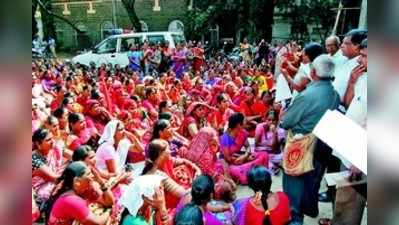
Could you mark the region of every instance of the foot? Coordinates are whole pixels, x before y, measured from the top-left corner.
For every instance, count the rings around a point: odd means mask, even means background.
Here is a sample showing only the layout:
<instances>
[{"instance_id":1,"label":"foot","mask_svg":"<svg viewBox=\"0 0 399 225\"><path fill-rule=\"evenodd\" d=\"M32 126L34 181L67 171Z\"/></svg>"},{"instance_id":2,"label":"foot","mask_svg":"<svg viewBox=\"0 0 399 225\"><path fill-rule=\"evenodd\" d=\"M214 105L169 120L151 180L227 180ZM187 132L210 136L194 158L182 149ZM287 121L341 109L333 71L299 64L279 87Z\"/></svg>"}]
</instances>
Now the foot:
<instances>
[{"instance_id":1,"label":"foot","mask_svg":"<svg viewBox=\"0 0 399 225\"><path fill-rule=\"evenodd\" d=\"M332 199L330 195L326 192L321 192L323 193L319 193L319 201L322 202L332 202Z\"/></svg>"}]
</instances>

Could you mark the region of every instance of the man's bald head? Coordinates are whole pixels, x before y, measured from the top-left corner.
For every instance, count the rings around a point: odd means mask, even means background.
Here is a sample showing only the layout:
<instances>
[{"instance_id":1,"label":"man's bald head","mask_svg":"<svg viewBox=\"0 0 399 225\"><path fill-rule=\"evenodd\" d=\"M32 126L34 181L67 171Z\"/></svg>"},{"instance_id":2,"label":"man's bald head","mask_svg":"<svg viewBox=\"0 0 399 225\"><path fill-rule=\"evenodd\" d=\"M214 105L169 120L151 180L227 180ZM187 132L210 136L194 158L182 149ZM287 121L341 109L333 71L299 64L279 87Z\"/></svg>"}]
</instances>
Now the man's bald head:
<instances>
[{"instance_id":1,"label":"man's bald head","mask_svg":"<svg viewBox=\"0 0 399 225\"><path fill-rule=\"evenodd\" d=\"M331 36L330 36L326 39L325 44L326 52L327 50L328 54L333 55L339 50L340 42L339 36L333 35Z\"/></svg>"}]
</instances>

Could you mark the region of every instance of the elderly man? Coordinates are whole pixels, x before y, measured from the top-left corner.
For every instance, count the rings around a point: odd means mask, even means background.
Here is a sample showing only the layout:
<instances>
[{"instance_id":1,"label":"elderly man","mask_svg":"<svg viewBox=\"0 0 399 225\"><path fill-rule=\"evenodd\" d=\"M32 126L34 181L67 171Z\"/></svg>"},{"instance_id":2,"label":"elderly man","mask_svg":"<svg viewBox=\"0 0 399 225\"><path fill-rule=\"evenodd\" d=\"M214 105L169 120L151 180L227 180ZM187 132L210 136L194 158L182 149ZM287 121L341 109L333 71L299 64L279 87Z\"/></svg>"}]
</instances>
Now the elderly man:
<instances>
[{"instance_id":1,"label":"elderly man","mask_svg":"<svg viewBox=\"0 0 399 225\"><path fill-rule=\"evenodd\" d=\"M342 54L348 58L341 64L337 66L334 75L335 79L333 83L334 88L335 88L340 96L342 102L344 101L344 97L346 89L347 89L350 76L351 72L358 64L357 62L360 54L360 45L363 40L367 38L367 30L355 29L350 31L346 34L342 44L341 45Z\"/></svg>"},{"instance_id":2,"label":"elderly man","mask_svg":"<svg viewBox=\"0 0 399 225\"><path fill-rule=\"evenodd\" d=\"M329 109L336 109L340 102L339 96L332 86L333 73L335 65L328 55L324 54L317 57L313 62L310 74L312 81L305 90L299 93L287 110L283 118L280 126L287 130L291 130L293 134L310 134L323 115ZM313 162L314 169L308 172L298 176L293 176L283 173L283 189L290 199L292 219L290 225L298 225L303 224L304 214L315 218L318 214L318 194L320 183L326 167L326 162L330 155L332 150L318 140L314 151Z\"/></svg>"},{"instance_id":3,"label":"elderly man","mask_svg":"<svg viewBox=\"0 0 399 225\"><path fill-rule=\"evenodd\" d=\"M330 36L325 40L325 46L327 53L331 56L334 63L335 63L336 67L340 65L345 61L348 59L346 57L342 55L342 51L340 49L340 40L338 36L334 35Z\"/></svg>"}]
</instances>

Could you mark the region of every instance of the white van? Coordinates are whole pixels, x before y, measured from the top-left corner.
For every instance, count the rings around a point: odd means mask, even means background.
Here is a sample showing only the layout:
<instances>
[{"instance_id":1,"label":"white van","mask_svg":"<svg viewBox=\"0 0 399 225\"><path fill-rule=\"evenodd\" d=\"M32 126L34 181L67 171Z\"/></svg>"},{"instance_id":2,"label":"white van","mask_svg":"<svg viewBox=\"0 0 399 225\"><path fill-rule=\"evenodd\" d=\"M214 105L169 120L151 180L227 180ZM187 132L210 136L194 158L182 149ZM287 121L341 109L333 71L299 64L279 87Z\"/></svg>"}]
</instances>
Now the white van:
<instances>
[{"instance_id":1,"label":"white van","mask_svg":"<svg viewBox=\"0 0 399 225\"><path fill-rule=\"evenodd\" d=\"M94 62L97 67L104 63L111 63L112 65L119 64L122 68L128 65L129 61L127 55L129 48L130 44L140 44L146 41L149 43L160 43L168 41L170 48L175 48L176 43L179 43L186 40L183 33L177 32L144 32L140 33L135 33L114 35L107 38L94 47L91 51L75 56L72 60L73 63L79 63L88 66L90 62Z\"/></svg>"}]
</instances>

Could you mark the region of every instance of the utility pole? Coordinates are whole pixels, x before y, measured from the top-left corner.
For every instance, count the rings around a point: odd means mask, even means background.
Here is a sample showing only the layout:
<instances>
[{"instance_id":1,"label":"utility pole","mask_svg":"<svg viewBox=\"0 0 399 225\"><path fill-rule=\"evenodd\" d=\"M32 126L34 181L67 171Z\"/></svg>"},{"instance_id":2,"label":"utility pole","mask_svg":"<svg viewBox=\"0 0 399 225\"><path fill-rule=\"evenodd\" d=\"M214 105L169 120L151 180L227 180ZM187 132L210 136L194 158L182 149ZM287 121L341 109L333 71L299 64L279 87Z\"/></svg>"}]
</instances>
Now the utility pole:
<instances>
[{"instance_id":1,"label":"utility pole","mask_svg":"<svg viewBox=\"0 0 399 225\"><path fill-rule=\"evenodd\" d=\"M332 35L336 35L337 31L338 24L341 13L343 9L343 6L342 1L339 1L339 4L336 18L332 32Z\"/></svg>"},{"instance_id":2,"label":"utility pole","mask_svg":"<svg viewBox=\"0 0 399 225\"><path fill-rule=\"evenodd\" d=\"M367 0L362 0L360 14L359 21L359 25L357 26L361 29L367 29Z\"/></svg>"},{"instance_id":3,"label":"utility pole","mask_svg":"<svg viewBox=\"0 0 399 225\"><path fill-rule=\"evenodd\" d=\"M116 16L116 1L114 0L112 0L112 17L114 28L114 29L118 28Z\"/></svg>"}]
</instances>

